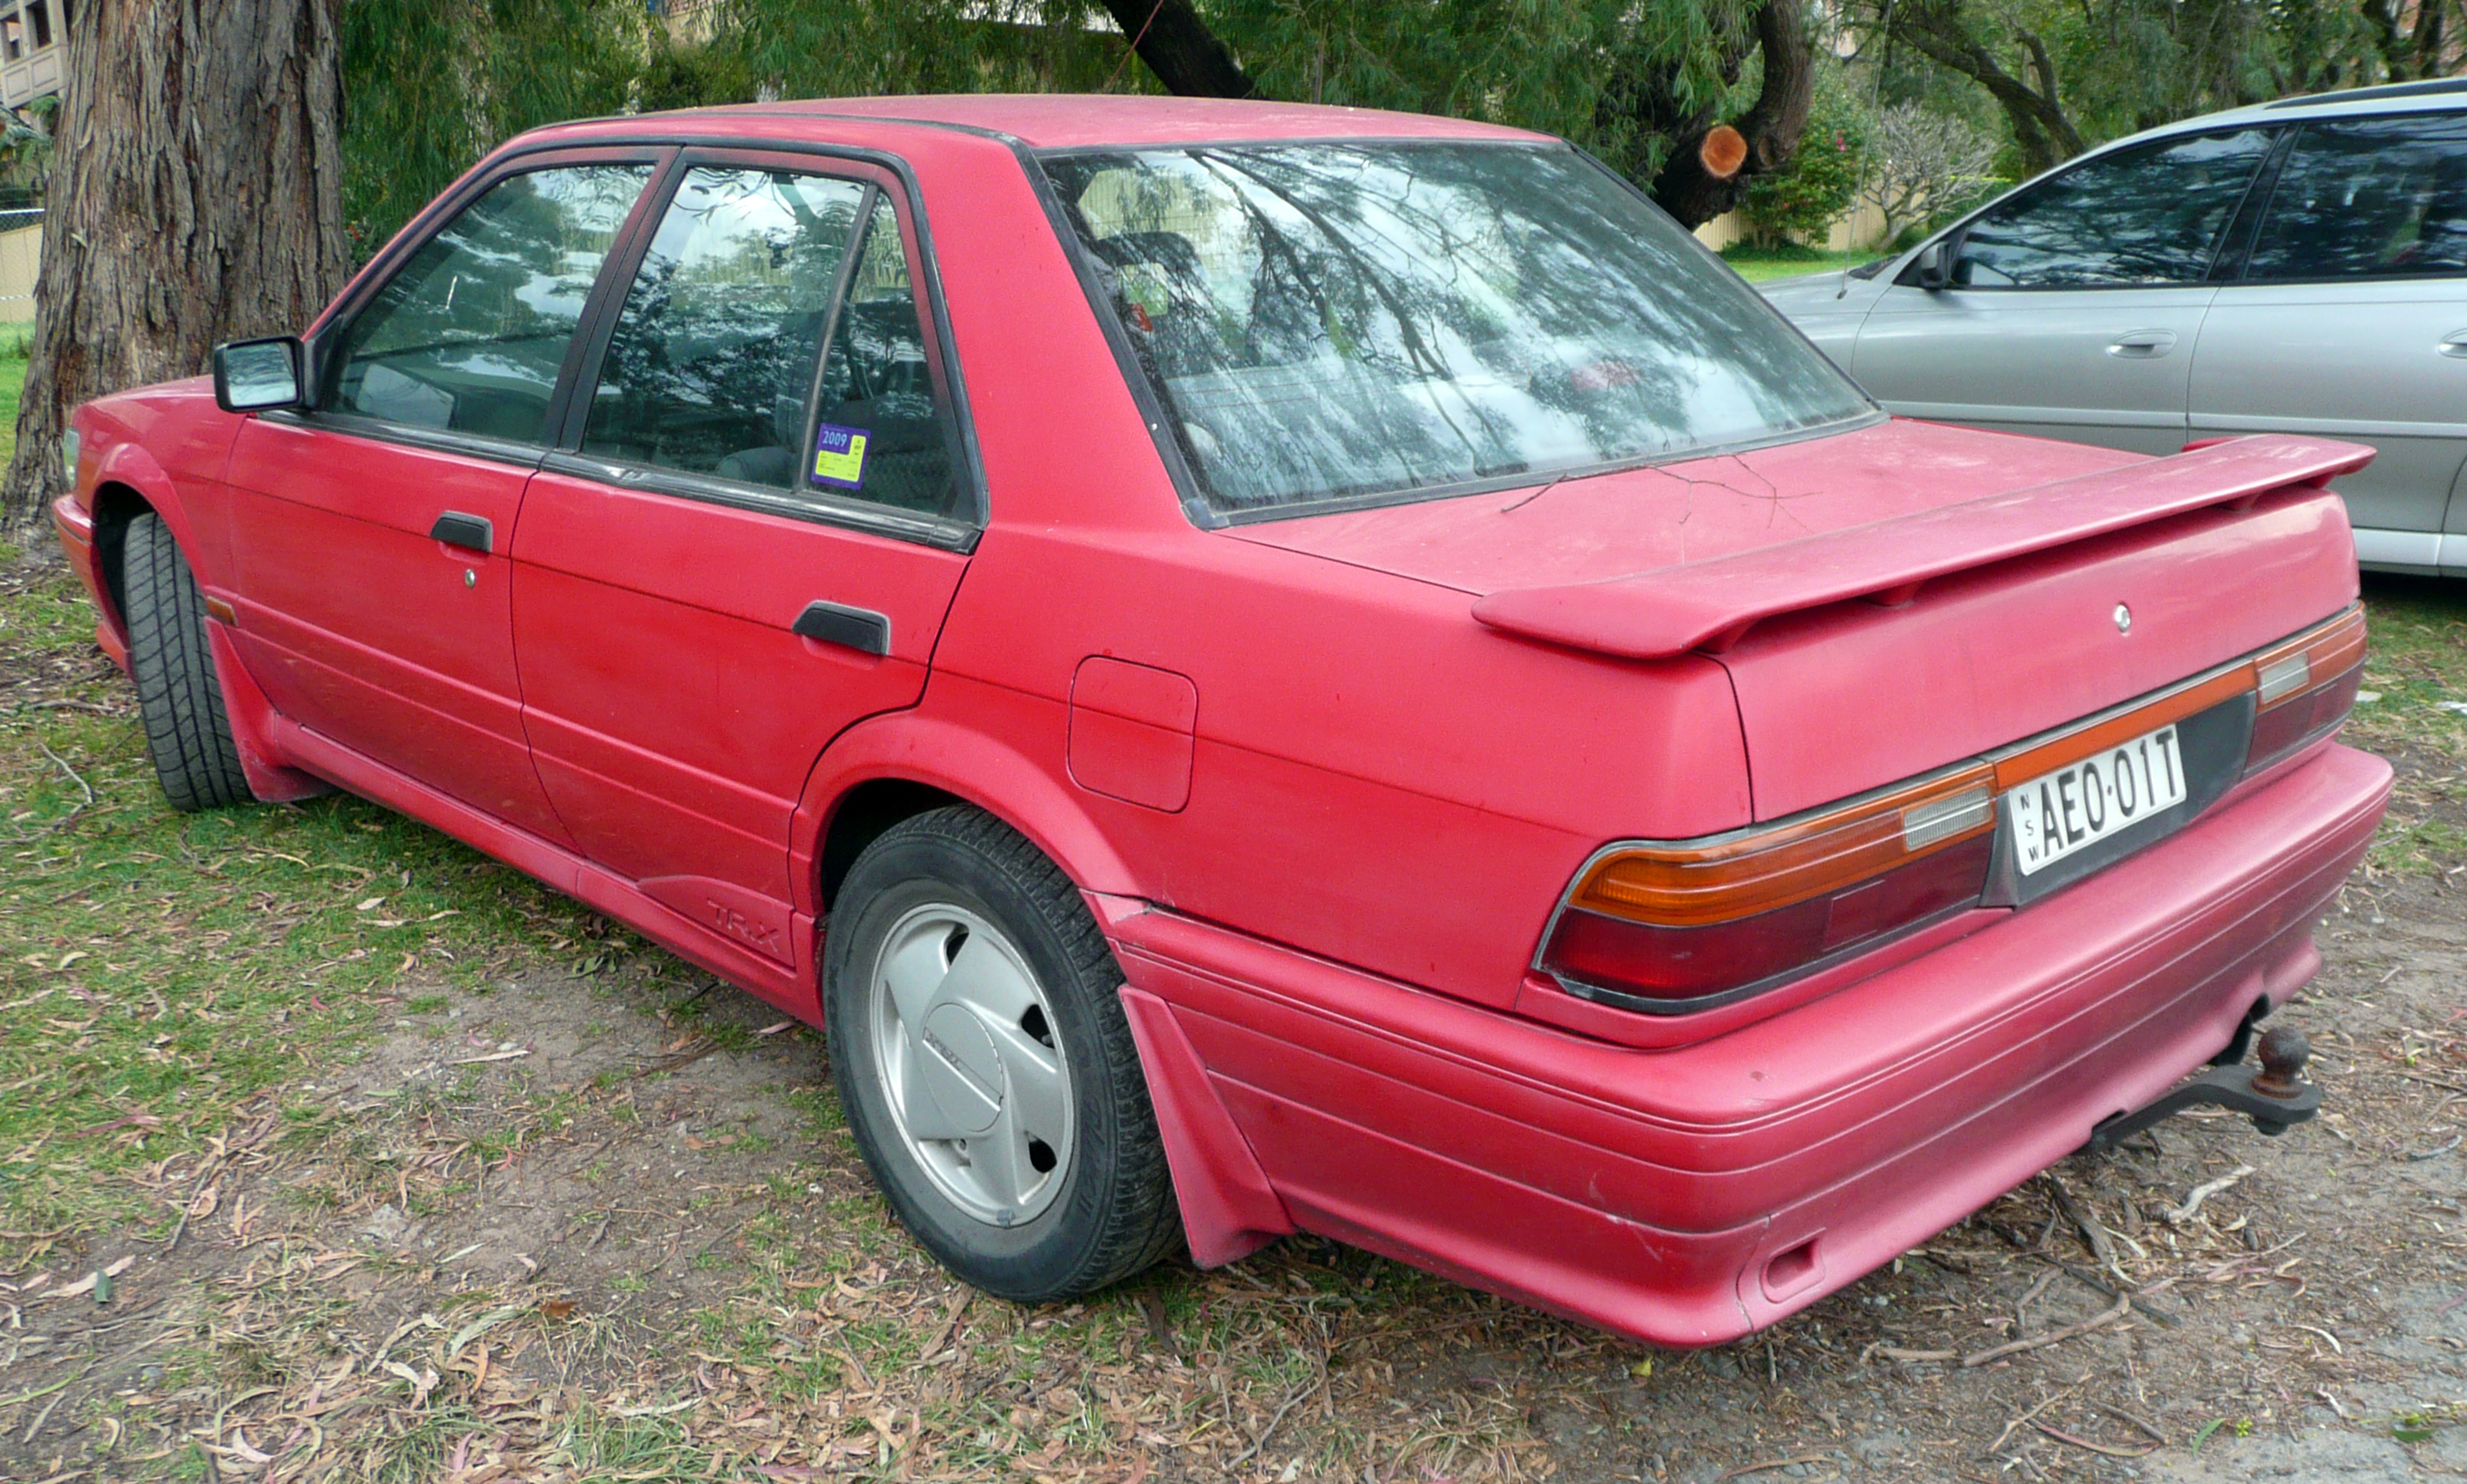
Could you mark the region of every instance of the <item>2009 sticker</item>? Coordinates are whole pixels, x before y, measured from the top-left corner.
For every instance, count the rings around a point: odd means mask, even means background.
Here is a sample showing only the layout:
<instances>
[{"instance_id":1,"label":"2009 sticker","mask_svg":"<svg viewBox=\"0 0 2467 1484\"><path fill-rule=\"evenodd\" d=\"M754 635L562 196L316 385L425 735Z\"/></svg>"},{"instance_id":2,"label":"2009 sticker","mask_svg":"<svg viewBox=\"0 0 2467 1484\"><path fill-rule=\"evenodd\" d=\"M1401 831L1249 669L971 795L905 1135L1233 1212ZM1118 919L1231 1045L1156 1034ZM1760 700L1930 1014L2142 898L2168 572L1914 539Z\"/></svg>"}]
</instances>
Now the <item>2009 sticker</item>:
<instances>
[{"instance_id":1,"label":"2009 sticker","mask_svg":"<svg viewBox=\"0 0 2467 1484\"><path fill-rule=\"evenodd\" d=\"M850 490L860 488L869 435L861 429L821 423L817 431L815 453L810 478L813 483Z\"/></svg>"}]
</instances>

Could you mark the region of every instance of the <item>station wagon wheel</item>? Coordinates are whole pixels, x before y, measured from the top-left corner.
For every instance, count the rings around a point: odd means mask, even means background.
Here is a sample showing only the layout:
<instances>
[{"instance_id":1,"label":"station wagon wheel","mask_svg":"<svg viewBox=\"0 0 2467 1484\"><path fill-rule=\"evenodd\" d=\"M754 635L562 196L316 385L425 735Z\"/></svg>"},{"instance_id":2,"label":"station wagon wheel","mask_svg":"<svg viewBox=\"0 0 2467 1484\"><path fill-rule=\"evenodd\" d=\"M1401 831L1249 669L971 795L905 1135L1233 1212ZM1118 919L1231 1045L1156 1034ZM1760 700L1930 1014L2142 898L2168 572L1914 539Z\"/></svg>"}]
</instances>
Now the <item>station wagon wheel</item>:
<instances>
[{"instance_id":1,"label":"station wagon wheel","mask_svg":"<svg viewBox=\"0 0 2467 1484\"><path fill-rule=\"evenodd\" d=\"M826 1012L834 1077L858 1147L901 1221L960 1277L1002 1297L1038 1301L1082 1294L1132 1275L1170 1250L1180 1238L1179 1215L1134 1045L1117 997L1122 975L1075 886L1027 840L981 810L952 806L894 824L857 856L834 901L824 944Z\"/></svg>"}]
</instances>

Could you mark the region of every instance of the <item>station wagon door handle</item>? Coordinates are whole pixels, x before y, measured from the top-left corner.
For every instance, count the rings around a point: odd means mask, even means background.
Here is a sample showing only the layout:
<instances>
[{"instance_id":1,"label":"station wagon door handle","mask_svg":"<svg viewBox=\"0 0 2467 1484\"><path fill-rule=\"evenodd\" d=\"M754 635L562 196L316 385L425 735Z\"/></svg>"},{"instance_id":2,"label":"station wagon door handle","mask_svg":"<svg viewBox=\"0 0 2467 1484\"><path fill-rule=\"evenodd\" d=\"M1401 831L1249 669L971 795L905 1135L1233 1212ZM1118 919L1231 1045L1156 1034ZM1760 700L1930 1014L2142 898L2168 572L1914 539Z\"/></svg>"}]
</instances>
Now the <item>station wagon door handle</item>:
<instances>
[{"instance_id":1,"label":"station wagon door handle","mask_svg":"<svg viewBox=\"0 0 2467 1484\"><path fill-rule=\"evenodd\" d=\"M2162 329L2145 329L2129 332L2120 336L2107 348L2107 353L2119 358L2153 359L2165 355L2177 342L2177 336L2173 331Z\"/></svg>"},{"instance_id":2,"label":"station wagon door handle","mask_svg":"<svg viewBox=\"0 0 2467 1484\"><path fill-rule=\"evenodd\" d=\"M887 616L873 611L815 599L795 618L790 631L801 637L878 657L889 655L892 623Z\"/></svg>"},{"instance_id":3,"label":"station wagon door handle","mask_svg":"<svg viewBox=\"0 0 2467 1484\"><path fill-rule=\"evenodd\" d=\"M492 551L492 524L486 518L450 510L441 514L432 526L430 536L439 542L483 554Z\"/></svg>"},{"instance_id":4,"label":"station wagon door handle","mask_svg":"<svg viewBox=\"0 0 2467 1484\"><path fill-rule=\"evenodd\" d=\"M2436 345L2436 352L2446 357L2467 360L2467 329L2451 333Z\"/></svg>"}]
</instances>

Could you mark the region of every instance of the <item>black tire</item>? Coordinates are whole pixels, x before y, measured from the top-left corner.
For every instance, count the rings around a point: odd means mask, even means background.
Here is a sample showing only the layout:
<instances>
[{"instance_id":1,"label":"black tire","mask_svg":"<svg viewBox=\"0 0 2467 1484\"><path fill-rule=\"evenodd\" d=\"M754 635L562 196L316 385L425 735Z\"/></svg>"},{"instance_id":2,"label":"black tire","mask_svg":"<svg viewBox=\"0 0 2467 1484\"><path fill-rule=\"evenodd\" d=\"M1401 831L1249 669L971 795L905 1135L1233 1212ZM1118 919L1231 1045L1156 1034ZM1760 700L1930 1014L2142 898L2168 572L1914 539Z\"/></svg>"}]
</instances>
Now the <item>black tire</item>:
<instances>
[{"instance_id":1,"label":"black tire","mask_svg":"<svg viewBox=\"0 0 2467 1484\"><path fill-rule=\"evenodd\" d=\"M956 1275L991 1294L1028 1303L1075 1297L1129 1278L1172 1251L1182 1239L1179 1212L1141 1067L1118 994L1123 976L1081 897L1065 874L1022 836L980 810L963 806L939 809L903 821L871 843L851 866L834 905L825 946L825 1005L833 1074L860 1151L901 1222ZM1006 1226L971 1213L936 1182L893 1112L873 1013L875 968L896 925L947 908L973 914L1007 937L1036 980L1066 1064L1072 1124L1057 1190L1034 1216Z\"/></svg>"},{"instance_id":2,"label":"black tire","mask_svg":"<svg viewBox=\"0 0 2467 1484\"><path fill-rule=\"evenodd\" d=\"M170 804L184 813L254 801L235 743L208 639L202 596L187 560L159 517L148 512L132 519L124 542L122 593L129 638L130 659L150 756Z\"/></svg>"}]
</instances>

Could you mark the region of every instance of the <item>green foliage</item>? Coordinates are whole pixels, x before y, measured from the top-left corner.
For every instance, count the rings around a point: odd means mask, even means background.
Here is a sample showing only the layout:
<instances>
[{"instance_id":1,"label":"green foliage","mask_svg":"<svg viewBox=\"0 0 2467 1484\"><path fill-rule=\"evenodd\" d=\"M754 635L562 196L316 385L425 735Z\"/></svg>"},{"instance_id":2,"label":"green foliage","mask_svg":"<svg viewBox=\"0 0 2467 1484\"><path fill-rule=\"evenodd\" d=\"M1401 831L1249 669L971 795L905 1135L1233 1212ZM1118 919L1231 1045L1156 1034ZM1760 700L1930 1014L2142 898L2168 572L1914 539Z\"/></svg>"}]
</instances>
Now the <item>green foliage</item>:
<instances>
[{"instance_id":1,"label":"green foliage","mask_svg":"<svg viewBox=\"0 0 2467 1484\"><path fill-rule=\"evenodd\" d=\"M342 142L346 219L356 256L365 259L464 170L506 138L542 124L622 112L629 106L648 48L644 8L635 0L444 0L411 6L392 0L348 0L341 14L345 105Z\"/></svg>"},{"instance_id":2,"label":"green foliage","mask_svg":"<svg viewBox=\"0 0 2467 1484\"><path fill-rule=\"evenodd\" d=\"M698 64L740 88L749 83L782 99L934 93L1073 91L1154 91L1155 81L1135 60L1124 64L1127 48L1120 35L1086 30L1089 8L1063 0L1033 0L995 8L967 0L721 0L715 8L715 30Z\"/></svg>"},{"instance_id":3,"label":"green foliage","mask_svg":"<svg viewBox=\"0 0 2467 1484\"><path fill-rule=\"evenodd\" d=\"M1868 115L1838 64L1819 66L1808 121L1799 147L1782 169L1757 177L1746 191L1741 206L1760 241L1769 246L1776 239L1815 238L1820 245L1830 224L1850 208L1858 192L1869 140Z\"/></svg>"}]
</instances>

